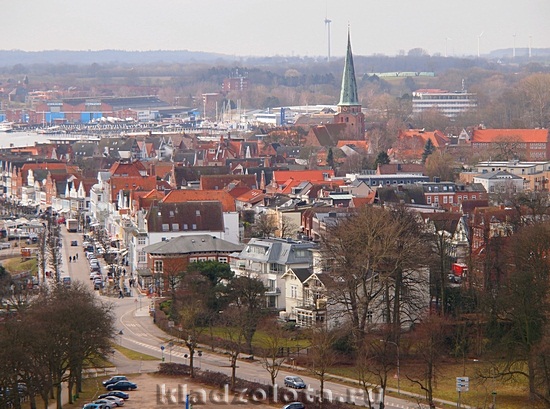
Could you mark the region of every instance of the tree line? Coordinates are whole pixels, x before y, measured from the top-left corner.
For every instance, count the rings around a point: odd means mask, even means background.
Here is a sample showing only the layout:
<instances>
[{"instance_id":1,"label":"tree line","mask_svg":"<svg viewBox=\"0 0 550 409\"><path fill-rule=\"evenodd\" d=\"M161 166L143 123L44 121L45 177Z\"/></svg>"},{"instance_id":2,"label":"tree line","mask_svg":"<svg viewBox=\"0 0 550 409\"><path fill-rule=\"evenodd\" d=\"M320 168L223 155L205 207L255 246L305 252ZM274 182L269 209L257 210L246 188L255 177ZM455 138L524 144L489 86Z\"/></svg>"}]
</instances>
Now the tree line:
<instances>
[{"instance_id":1,"label":"tree line","mask_svg":"<svg viewBox=\"0 0 550 409\"><path fill-rule=\"evenodd\" d=\"M112 350L111 342L114 336L114 317L110 307L100 302L95 295L80 284L76 283L69 287L54 284L49 288L43 287L40 294L30 299L2 324L0 330L0 407L5 408L10 407L21 408L21 396L28 397L32 409L37 408L40 400L45 409L53 399L57 404L57 408L62 409L62 389L66 386L70 404L82 389L83 374L86 368L102 365L103 358L109 356Z\"/></svg>"}]
</instances>

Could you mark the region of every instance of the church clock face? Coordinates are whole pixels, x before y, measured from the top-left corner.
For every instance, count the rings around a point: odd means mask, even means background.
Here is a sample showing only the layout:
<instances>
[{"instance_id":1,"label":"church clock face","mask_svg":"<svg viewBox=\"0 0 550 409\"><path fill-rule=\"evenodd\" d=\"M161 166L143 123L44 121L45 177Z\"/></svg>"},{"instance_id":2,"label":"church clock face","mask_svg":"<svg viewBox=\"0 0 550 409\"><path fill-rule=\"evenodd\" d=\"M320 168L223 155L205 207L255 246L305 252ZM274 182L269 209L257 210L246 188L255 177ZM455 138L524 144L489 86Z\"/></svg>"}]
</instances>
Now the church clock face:
<instances>
[{"instance_id":1,"label":"church clock face","mask_svg":"<svg viewBox=\"0 0 550 409\"><path fill-rule=\"evenodd\" d=\"M342 108L343 112L347 112L348 111L348 107L343 107L343 110Z\"/></svg>"}]
</instances>

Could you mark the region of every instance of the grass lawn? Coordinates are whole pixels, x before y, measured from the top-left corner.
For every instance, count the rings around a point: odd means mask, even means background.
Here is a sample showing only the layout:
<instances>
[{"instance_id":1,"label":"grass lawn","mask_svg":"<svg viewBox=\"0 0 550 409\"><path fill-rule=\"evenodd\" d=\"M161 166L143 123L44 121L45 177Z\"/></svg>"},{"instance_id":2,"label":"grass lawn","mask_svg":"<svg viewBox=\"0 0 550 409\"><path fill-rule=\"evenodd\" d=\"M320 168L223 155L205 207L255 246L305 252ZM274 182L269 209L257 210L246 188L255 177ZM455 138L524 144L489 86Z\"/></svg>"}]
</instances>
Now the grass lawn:
<instances>
[{"instance_id":1,"label":"grass lawn","mask_svg":"<svg viewBox=\"0 0 550 409\"><path fill-rule=\"evenodd\" d=\"M498 409L514 409L525 406L527 402L527 383L525 379L519 378L514 382L504 384L498 381L480 379L477 374L484 368L485 363L469 361L464 368L461 362L447 361L438 367L434 393L435 398L456 402L459 398L456 389L456 377L469 377L469 392L463 392L461 398L462 404L474 407L489 407L493 398L492 392L496 391L495 397ZM414 373L420 373L421 368L401 363L400 372L400 387L401 391L423 394L419 386L410 381L407 376L414 378ZM356 377L354 369L350 367L339 367L329 372L342 376L352 378ZM388 387L397 389L397 383L396 370L388 374ZM387 395L395 395L393 392Z\"/></svg>"},{"instance_id":2,"label":"grass lawn","mask_svg":"<svg viewBox=\"0 0 550 409\"><path fill-rule=\"evenodd\" d=\"M37 264L37 259L33 258L26 260L22 261L21 257L13 257L15 258L10 258L3 261L2 264L7 271L11 274L17 274L23 272L29 272L32 274L36 274L38 269Z\"/></svg>"},{"instance_id":3,"label":"grass lawn","mask_svg":"<svg viewBox=\"0 0 550 409\"><path fill-rule=\"evenodd\" d=\"M212 329L206 328L202 335L203 339L208 342L213 341L217 339L228 340L227 329L222 327L213 327ZM285 347L292 347L305 348L310 345L310 341L307 339L296 339L292 338L289 339L280 346ZM257 347L261 347L262 341L268 335L263 331L257 330L254 335L252 342L253 346Z\"/></svg>"}]
</instances>

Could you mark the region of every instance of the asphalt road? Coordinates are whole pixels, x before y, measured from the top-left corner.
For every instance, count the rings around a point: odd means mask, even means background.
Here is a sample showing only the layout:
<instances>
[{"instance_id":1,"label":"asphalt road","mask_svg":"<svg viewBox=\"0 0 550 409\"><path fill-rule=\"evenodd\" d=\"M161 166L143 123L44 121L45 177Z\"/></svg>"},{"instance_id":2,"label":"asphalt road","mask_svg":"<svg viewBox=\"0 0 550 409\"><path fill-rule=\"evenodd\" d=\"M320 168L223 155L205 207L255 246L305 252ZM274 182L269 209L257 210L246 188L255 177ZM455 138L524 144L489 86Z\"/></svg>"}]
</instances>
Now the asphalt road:
<instances>
[{"instance_id":1,"label":"asphalt road","mask_svg":"<svg viewBox=\"0 0 550 409\"><path fill-rule=\"evenodd\" d=\"M123 333L115 339L120 345L141 353L157 357L166 362L189 363L185 356L188 350L178 346L170 346L171 335L162 331L154 324L148 310L152 300L148 297L135 294L131 297L122 298L102 296L97 292L102 301L112 303L116 318L115 328ZM62 275L70 274L71 280L85 282L93 290L92 284L89 278L89 266L82 249L82 233L69 233L62 227L62 239L63 243L62 252L63 263L61 267ZM331 393L326 399L353 402L364 407L365 398L362 389L354 388L335 382L325 382L325 393ZM230 374L231 370L228 357L222 354L213 352L204 346L202 357L195 356L195 364L198 368ZM240 360L237 369L237 377L264 384L270 384L269 374L258 361L252 361ZM312 395L316 394L320 387L320 381L298 370L293 371L289 365L279 372L277 379L278 385L283 385L283 378L288 375L294 375L299 374L307 384ZM415 398L410 401L386 396L385 403L386 408L415 409L420 407ZM132 367L119 356L118 361L123 364L128 372L141 372L145 370L154 370L158 363L154 361L136 361ZM73 257L78 252L78 260L69 263L69 256ZM72 240L78 240L78 246L74 247L69 246ZM102 264L104 276L106 271Z\"/></svg>"}]
</instances>

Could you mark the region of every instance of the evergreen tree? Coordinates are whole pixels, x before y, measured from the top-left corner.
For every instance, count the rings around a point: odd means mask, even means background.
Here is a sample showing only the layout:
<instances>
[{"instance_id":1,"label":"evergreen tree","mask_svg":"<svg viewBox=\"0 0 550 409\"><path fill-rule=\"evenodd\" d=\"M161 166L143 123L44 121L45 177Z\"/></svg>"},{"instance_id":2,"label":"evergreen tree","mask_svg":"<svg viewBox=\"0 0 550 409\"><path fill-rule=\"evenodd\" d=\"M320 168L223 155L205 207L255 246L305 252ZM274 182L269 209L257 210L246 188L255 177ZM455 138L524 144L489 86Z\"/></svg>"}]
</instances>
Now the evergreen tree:
<instances>
[{"instance_id":1,"label":"evergreen tree","mask_svg":"<svg viewBox=\"0 0 550 409\"><path fill-rule=\"evenodd\" d=\"M388 154L385 152L380 152L377 156L377 157L374 164L374 168L377 169L378 167L378 165L388 164L390 163L390 159Z\"/></svg>"},{"instance_id":2,"label":"evergreen tree","mask_svg":"<svg viewBox=\"0 0 550 409\"><path fill-rule=\"evenodd\" d=\"M334 169L334 156L332 148L329 148L327 156L327 160L326 161L328 166L332 169Z\"/></svg>"},{"instance_id":3,"label":"evergreen tree","mask_svg":"<svg viewBox=\"0 0 550 409\"><path fill-rule=\"evenodd\" d=\"M428 156L432 154L435 150L436 149L431 139L428 139L425 145L423 154L422 155L422 163L426 163L425 162Z\"/></svg>"}]
</instances>

